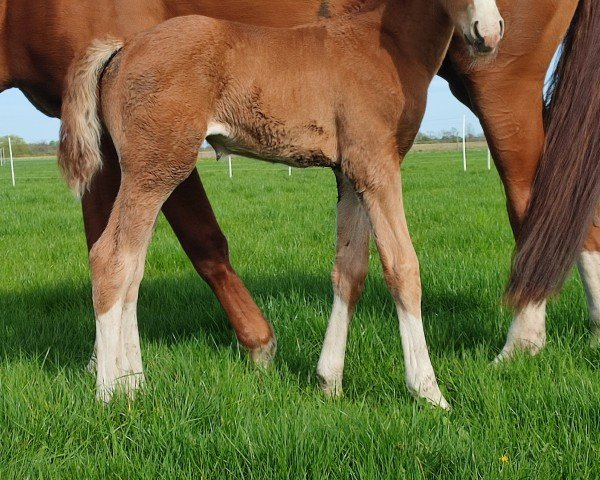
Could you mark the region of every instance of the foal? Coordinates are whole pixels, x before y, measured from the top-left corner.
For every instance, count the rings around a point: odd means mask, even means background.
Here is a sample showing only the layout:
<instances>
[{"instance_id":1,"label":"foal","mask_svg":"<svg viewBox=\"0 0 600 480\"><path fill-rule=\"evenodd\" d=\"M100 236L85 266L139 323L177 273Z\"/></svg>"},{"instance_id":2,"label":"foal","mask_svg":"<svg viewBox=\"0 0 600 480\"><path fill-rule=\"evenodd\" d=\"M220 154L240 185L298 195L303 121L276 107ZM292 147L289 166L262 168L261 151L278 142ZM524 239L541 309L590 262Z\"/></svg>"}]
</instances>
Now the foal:
<instances>
[{"instance_id":1,"label":"foal","mask_svg":"<svg viewBox=\"0 0 600 480\"><path fill-rule=\"evenodd\" d=\"M493 53L503 34L503 22L493 0L358 0L353 14L293 29L260 28L196 16L175 18L123 42L116 40L98 41L71 67L63 107L59 162L70 186L81 195L101 165L99 140L103 126L113 139L119 155L122 172L121 186L106 230L90 252L97 341L97 397L108 402L119 385L131 393L144 379L137 331L136 304L147 249L158 212L168 195L195 167L199 145L206 139L219 154L230 152L299 167L318 166L333 168L339 185L337 254L333 274L334 304L318 368L319 378L327 394L340 394L348 326L367 274L369 238L372 229L382 263L386 282L395 301L400 324L408 388L416 395L447 408L430 362L421 319L421 290L418 261L409 236L402 203L400 165L416 134L425 108L428 85L439 67L456 25L475 56ZM274 344L263 352L266 358L274 351Z\"/></svg>"}]
</instances>

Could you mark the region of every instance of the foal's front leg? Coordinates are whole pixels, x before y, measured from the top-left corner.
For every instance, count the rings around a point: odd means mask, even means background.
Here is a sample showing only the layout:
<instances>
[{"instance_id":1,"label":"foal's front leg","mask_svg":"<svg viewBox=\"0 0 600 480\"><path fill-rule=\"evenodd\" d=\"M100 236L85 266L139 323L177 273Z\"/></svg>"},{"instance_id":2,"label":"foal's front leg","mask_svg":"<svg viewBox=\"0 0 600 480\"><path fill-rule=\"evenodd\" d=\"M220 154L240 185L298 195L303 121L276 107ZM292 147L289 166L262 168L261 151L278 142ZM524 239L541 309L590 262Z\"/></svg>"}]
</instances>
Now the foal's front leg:
<instances>
[{"instance_id":1,"label":"foal's front leg","mask_svg":"<svg viewBox=\"0 0 600 480\"><path fill-rule=\"evenodd\" d=\"M421 287L418 260L410 238L404 212L401 192L400 159L393 158L374 169L364 169L368 172L361 178L353 178L358 190L363 192L362 198L372 225L374 236L380 256L386 282L396 304L403 349L406 373L406 384L413 394L443 408L448 408L448 404L440 391L430 359L425 338L421 314Z\"/></svg>"},{"instance_id":2,"label":"foal's front leg","mask_svg":"<svg viewBox=\"0 0 600 480\"><path fill-rule=\"evenodd\" d=\"M318 379L326 395L334 397L342 394L342 381L348 330L356 303L363 290L368 268L370 232L370 225L364 208L356 194L354 188L346 176L337 170L336 177L338 190L336 259L332 275L334 302L317 368Z\"/></svg>"}]
</instances>

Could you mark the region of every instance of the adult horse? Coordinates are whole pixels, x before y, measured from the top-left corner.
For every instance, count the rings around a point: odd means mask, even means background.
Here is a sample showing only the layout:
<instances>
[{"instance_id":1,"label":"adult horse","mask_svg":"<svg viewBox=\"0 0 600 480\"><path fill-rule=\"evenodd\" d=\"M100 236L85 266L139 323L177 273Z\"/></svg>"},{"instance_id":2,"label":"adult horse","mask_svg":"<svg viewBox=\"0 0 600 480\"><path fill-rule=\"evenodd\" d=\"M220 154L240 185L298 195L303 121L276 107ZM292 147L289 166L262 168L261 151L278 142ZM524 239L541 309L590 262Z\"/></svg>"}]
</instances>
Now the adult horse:
<instances>
[{"instance_id":1,"label":"adult horse","mask_svg":"<svg viewBox=\"0 0 600 480\"><path fill-rule=\"evenodd\" d=\"M194 16L176 18L126 40L97 40L70 68L64 95L58 163L72 189L82 195L102 164L99 141L103 130L111 137L118 152L122 173L120 187L106 229L90 251L97 346L97 397L108 402L118 386L132 392L144 378L138 338L134 338L137 300L147 250L158 211L173 190L196 168L198 148L205 139L217 149L298 167L318 166L331 168L345 191L343 213L338 224L338 249L351 254L337 257L338 284L344 284L344 292L337 296L331 317L346 317L364 281L372 228L387 284L396 304L404 353L407 386L417 396L447 408L430 361L421 318L421 290L418 261L410 239L402 204L400 166L418 131L425 108L428 86L440 67L455 28L460 31L474 61L493 54L502 37L505 26L493 0L361 0L355 12L295 28L275 29Z\"/></svg>"},{"instance_id":2,"label":"adult horse","mask_svg":"<svg viewBox=\"0 0 600 480\"><path fill-rule=\"evenodd\" d=\"M323 17L333 17L356 7L356 0L193 0L185 2L166 0L120 2L113 0L47 0L42 10L36 0L0 0L0 91L13 86L20 88L38 109L49 115L59 116L66 71L73 58L95 37L129 35L175 16L193 13L263 25L287 26L310 22ZM510 28L516 32L505 41L494 63L473 66L465 57L460 38L454 38L440 73L448 80L455 95L477 113L481 120L506 190L509 216L515 235L519 231L544 143L544 131L542 89L547 68L556 49L572 21L579 0L533 0L526 2L499 0L498 5ZM209 284L223 305L241 343L252 351L259 352L272 341L272 331L229 263L226 241L217 224L196 171L173 192L163 206L163 211L196 269ZM83 198L84 225L89 248L97 240L104 229L117 192L120 175L116 154L109 139L103 138L104 166ZM545 335L545 309L543 304L525 302L517 311L502 356L510 355L516 348L526 348L533 353L543 346ZM340 383L349 317L331 319L320 364L326 388L336 391ZM600 284L600 228L592 226L580 263L583 279L586 286L593 328L600 333L600 288L593 286ZM557 150L550 143L545 155L551 159ZM579 16L573 23L573 32L582 30ZM585 64L572 66L574 71L584 68ZM342 187L339 198L345 198Z\"/></svg>"}]
</instances>

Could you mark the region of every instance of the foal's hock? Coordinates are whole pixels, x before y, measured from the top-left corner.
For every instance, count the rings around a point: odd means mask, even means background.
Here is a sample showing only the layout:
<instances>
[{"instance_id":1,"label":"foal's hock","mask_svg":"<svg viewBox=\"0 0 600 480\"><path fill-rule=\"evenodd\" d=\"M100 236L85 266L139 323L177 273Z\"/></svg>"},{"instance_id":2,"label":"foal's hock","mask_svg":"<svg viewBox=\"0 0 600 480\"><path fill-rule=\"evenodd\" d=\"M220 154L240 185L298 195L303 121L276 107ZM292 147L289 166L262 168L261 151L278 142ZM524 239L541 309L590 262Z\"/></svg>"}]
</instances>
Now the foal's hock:
<instances>
[{"instance_id":1,"label":"foal's hock","mask_svg":"<svg viewBox=\"0 0 600 480\"><path fill-rule=\"evenodd\" d=\"M413 142L423 115L428 85L439 67L455 28L460 30L472 53L484 56L494 51L505 28L493 0L391 0L357 2L356 13L294 29L259 28L201 17L180 17L133 37L123 45L116 40L97 42L72 66L62 117L60 164L71 187L82 193L101 164L98 144L103 124L119 152L122 172L121 185L108 225L90 254L97 333L97 397L108 402L117 386L131 393L144 381L135 306L147 248L158 211L171 192L195 168L198 147L205 138L219 154L229 152L300 167L321 166L333 168L340 186L337 252L333 275L334 304L318 368L319 379L326 393L340 395L348 326L366 278L371 227L380 254L386 282L396 304L404 353L407 384L412 393L442 407L448 406L437 383L429 357L421 319L419 265L408 232L401 196L400 163ZM253 353L268 362L275 349L269 331L264 343ZM100 101L94 95L99 87Z\"/></svg>"}]
</instances>

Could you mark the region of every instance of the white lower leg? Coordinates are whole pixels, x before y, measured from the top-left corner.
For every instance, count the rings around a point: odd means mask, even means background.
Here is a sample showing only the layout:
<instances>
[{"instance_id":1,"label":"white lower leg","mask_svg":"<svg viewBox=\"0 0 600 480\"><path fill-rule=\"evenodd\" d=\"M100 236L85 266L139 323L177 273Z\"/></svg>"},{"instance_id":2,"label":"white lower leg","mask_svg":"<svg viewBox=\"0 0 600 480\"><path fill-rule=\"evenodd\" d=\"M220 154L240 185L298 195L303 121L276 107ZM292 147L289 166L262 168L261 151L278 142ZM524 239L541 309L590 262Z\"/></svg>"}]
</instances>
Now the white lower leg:
<instances>
[{"instance_id":1,"label":"white lower leg","mask_svg":"<svg viewBox=\"0 0 600 480\"><path fill-rule=\"evenodd\" d=\"M127 387L128 393L132 393L136 389L143 383L144 377L139 335L136 310L137 302L129 302L124 305L122 316L122 327L121 344L123 351L122 355L124 359L125 375L124 381Z\"/></svg>"},{"instance_id":2,"label":"white lower leg","mask_svg":"<svg viewBox=\"0 0 600 480\"><path fill-rule=\"evenodd\" d=\"M329 321L317 369L318 378L322 388L327 395L334 397L342 394L342 382L348 331L350 320L349 308L346 303L339 295L335 294L332 311Z\"/></svg>"},{"instance_id":3,"label":"white lower leg","mask_svg":"<svg viewBox=\"0 0 600 480\"><path fill-rule=\"evenodd\" d=\"M409 389L414 395L420 398L424 398L430 402L445 409L449 407L439 388L430 359L424 333L422 319L407 312L398 304L397 308L406 372L406 382Z\"/></svg>"},{"instance_id":4,"label":"white lower leg","mask_svg":"<svg viewBox=\"0 0 600 480\"><path fill-rule=\"evenodd\" d=\"M546 301L536 304L530 304L525 307L515 314L514 318L508 333L505 345L501 352L495 359L495 363L505 360L510 359L516 352L523 351L535 356L544 347L546 340L545 313L546 307Z\"/></svg>"},{"instance_id":5,"label":"white lower leg","mask_svg":"<svg viewBox=\"0 0 600 480\"><path fill-rule=\"evenodd\" d=\"M121 321L123 309L123 304L119 301L105 313L97 315L96 322L97 366L97 398L105 402L109 402L117 385L117 381L123 374L123 353L121 335Z\"/></svg>"},{"instance_id":6,"label":"white lower leg","mask_svg":"<svg viewBox=\"0 0 600 480\"><path fill-rule=\"evenodd\" d=\"M585 289L590 318L590 325L592 336L591 342L592 346L600 346L600 252L585 251L580 254L578 262L579 271Z\"/></svg>"},{"instance_id":7,"label":"white lower leg","mask_svg":"<svg viewBox=\"0 0 600 480\"><path fill-rule=\"evenodd\" d=\"M94 374L96 373L97 367L97 339L95 339L93 350L93 351L86 367L86 369L89 373Z\"/></svg>"}]
</instances>

